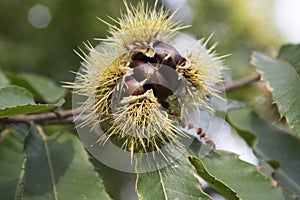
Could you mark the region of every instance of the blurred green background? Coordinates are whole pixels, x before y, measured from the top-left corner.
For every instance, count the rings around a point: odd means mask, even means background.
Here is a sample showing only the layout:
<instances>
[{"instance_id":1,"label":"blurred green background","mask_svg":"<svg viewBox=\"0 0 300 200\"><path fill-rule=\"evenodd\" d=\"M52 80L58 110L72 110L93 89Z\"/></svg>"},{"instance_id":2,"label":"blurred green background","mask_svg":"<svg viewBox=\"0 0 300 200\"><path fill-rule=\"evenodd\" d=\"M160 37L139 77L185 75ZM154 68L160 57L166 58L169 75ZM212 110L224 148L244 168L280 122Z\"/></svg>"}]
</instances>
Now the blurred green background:
<instances>
[{"instance_id":1,"label":"blurred green background","mask_svg":"<svg viewBox=\"0 0 300 200\"><path fill-rule=\"evenodd\" d=\"M109 21L107 15L118 18L120 10L124 8L122 0L112 0L108 1L100 0L79 1L65 0L54 1L48 0L38 1L40 0L0 0L0 66L3 71L24 72L32 72L45 75L57 81L70 81L74 79L74 75L69 71L77 71L80 65L80 58L72 51L79 47L83 47L83 42L89 40L94 46L98 43L92 39L96 38L104 38L107 34L107 26L98 20L96 16ZM253 10L249 4L242 0L212 0L208 1L200 0L187 0L184 5L181 1L166 1L158 2L164 4L171 10L179 6L183 8L178 11L177 17L184 24L190 24L193 26L184 31L191 34L198 38L207 37L213 33L215 34L211 42L219 42L217 50L221 55L228 54L232 54L232 56L228 57L226 63L232 69L230 73L234 79L251 72L252 68L248 64L250 52L253 50L269 50L278 46L283 40L268 17L268 12L272 7L272 1L261 3ZM130 3L135 4L139 1L131 0ZM151 5L154 1L147 1ZM187 7L189 12L184 12Z\"/></svg>"},{"instance_id":2,"label":"blurred green background","mask_svg":"<svg viewBox=\"0 0 300 200\"><path fill-rule=\"evenodd\" d=\"M73 52L79 47L83 48L83 42L89 41L94 45L98 44L93 38L105 38L107 34L107 26L98 20L97 17L110 21L107 15L116 18L120 15L120 9L124 10L123 0L91 0L85 1L63 0L0 0L0 69L6 72L30 72L44 75L53 79L57 82L74 80L74 75L69 71L77 71L80 66L80 58ZM250 2L243 0L186 0L163 0L158 3L163 4L171 10L181 7L178 11L176 17L184 25L192 24L192 26L183 31L198 38L209 37L213 32L214 35L209 44L218 43L217 52L221 55L231 54L224 62L229 68L227 77L235 79L246 76L255 70L249 63L252 50L260 50L270 53L277 52L278 47L285 41L275 26L270 15L274 1L263 1L255 0ZM110 173L117 177L118 186L113 179L108 178L112 182L105 183L114 185L108 193L116 193L117 197L127 194L134 194L134 178L130 175L126 175L108 168L100 163L98 163L100 169L110 178ZM252 101L251 97L258 99L260 104L267 104L268 99L263 101L259 96L265 89L261 86L249 87L227 94L232 98L243 101ZM274 112L264 112L269 106L257 106L257 101L253 105L254 109L264 113L268 113L271 120ZM148 4L153 4L155 0L150 0ZM136 4L137 0L127 1ZM129 188L122 189L125 184Z\"/></svg>"}]
</instances>

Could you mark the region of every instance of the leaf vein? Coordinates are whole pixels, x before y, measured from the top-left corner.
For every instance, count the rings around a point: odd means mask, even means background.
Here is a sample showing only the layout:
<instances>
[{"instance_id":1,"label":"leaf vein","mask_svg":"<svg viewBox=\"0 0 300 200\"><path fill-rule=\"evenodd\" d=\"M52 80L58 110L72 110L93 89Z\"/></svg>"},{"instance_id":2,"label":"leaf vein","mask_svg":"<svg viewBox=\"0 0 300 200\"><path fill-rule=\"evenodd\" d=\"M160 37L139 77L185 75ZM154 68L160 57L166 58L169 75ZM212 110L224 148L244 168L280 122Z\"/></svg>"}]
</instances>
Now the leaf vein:
<instances>
[{"instance_id":1,"label":"leaf vein","mask_svg":"<svg viewBox=\"0 0 300 200\"><path fill-rule=\"evenodd\" d=\"M43 142L45 150L47 155L47 159L49 167L51 179L53 192L54 194L55 200L58 200L57 193L58 195L55 183L55 179L54 174L53 165L51 159L51 157L48 145L46 141L46 137L41 127L39 126L37 126L38 132L41 134L41 138L42 136L44 142Z\"/></svg>"}]
</instances>

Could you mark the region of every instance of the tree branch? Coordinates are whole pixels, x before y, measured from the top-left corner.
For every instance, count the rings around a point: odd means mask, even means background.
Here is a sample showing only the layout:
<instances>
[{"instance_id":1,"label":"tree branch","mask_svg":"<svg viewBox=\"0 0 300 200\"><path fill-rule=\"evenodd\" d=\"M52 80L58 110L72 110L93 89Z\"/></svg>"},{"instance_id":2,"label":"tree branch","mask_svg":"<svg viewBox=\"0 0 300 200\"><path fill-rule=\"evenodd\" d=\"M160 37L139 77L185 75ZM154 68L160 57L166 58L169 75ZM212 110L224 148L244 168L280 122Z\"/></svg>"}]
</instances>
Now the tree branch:
<instances>
[{"instance_id":1,"label":"tree branch","mask_svg":"<svg viewBox=\"0 0 300 200\"><path fill-rule=\"evenodd\" d=\"M247 77L236 80L229 82L227 82L224 86L220 87L217 87L216 89L221 92L227 92L235 90L251 84L260 80L260 74L256 73L255 74L248 76Z\"/></svg>"},{"instance_id":2,"label":"tree branch","mask_svg":"<svg viewBox=\"0 0 300 200\"><path fill-rule=\"evenodd\" d=\"M15 123L23 123L34 122L38 124L44 125L49 124L63 124L72 123L74 120L73 115L76 115L80 113L80 109L76 108L78 109L62 110L57 110L52 112L39 114L35 114L19 115L11 117L0 119L0 123L6 123L4 124Z\"/></svg>"},{"instance_id":3,"label":"tree branch","mask_svg":"<svg viewBox=\"0 0 300 200\"><path fill-rule=\"evenodd\" d=\"M81 111L78 107L77 109L63 110L57 110L52 112L39 114L35 114L21 115L5 118L0 119L0 124L25 123L34 122L38 124L44 125L55 124L66 124L73 123L74 121L74 116L79 115ZM251 84L260 80L260 75L256 73L256 74L240 79L229 82L225 84L225 85L221 87L217 87L216 89L221 92L226 92L238 89Z\"/></svg>"}]
</instances>

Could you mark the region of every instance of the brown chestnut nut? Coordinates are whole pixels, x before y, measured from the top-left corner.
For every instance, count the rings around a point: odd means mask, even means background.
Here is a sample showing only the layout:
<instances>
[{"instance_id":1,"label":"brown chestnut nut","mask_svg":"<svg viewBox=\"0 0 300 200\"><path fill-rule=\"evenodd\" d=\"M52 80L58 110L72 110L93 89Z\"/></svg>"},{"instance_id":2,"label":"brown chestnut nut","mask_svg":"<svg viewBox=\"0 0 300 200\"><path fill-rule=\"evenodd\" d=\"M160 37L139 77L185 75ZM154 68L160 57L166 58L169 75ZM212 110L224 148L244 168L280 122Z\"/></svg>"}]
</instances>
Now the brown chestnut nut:
<instances>
[{"instance_id":1,"label":"brown chestnut nut","mask_svg":"<svg viewBox=\"0 0 300 200\"><path fill-rule=\"evenodd\" d=\"M161 73L166 71L161 70L164 68L168 68L173 71L170 72L173 73L176 71L171 68L166 66L162 66L157 70L155 71L148 83L152 85L152 89L154 90L154 94L158 99L161 102L165 101L167 98L169 96L173 94L172 89L172 80L167 79L170 78L168 75Z\"/></svg>"},{"instance_id":2,"label":"brown chestnut nut","mask_svg":"<svg viewBox=\"0 0 300 200\"><path fill-rule=\"evenodd\" d=\"M134 60L130 62L129 66L130 68L134 68L140 65L147 64L147 62L142 60Z\"/></svg>"},{"instance_id":3,"label":"brown chestnut nut","mask_svg":"<svg viewBox=\"0 0 300 200\"><path fill-rule=\"evenodd\" d=\"M185 60L176 49L172 46L168 44L161 41L158 41L154 42L153 46L155 54L154 59L157 62L161 64L167 65L173 68L174 69L176 69L176 66L179 65L183 64L185 61Z\"/></svg>"},{"instance_id":4,"label":"brown chestnut nut","mask_svg":"<svg viewBox=\"0 0 300 200\"><path fill-rule=\"evenodd\" d=\"M131 58L133 61L138 60L146 62L149 62L150 61L149 57L148 57L144 54L141 52L140 52L133 54L131 57Z\"/></svg>"},{"instance_id":5,"label":"brown chestnut nut","mask_svg":"<svg viewBox=\"0 0 300 200\"><path fill-rule=\"evenodd\" d=\"M181 82L180 82L177 71L170 67L165 65L162 65L158 70L159 74L164 77L164 78L167 82L167 85L170 90L175 91L179 88Z\"/></svg>"},{"instance_id":6,"label":"brown chestnut nut","mask_svg":"<svg viewBox=\"0 0 300 200\"><path fill-rule=\"evenodd\" d=\"M173 94L173 91L176 91L180 85L180 81L178 80L178 76L176 70L168 66L164 65L153 66L152 64L141 61L135 60L137 61L132 61L130 65L131 66L133 67L133 72L134 72L132 76L134 80L139 82L143 81L147 79L145 83L144 90L152 89L154 93L154 94L158 99L161 102L165 101L167 97ZM138 92L133 93L138 95Z\"/></svg>"},{"instance_id":7,"label":"brown chestnut nut","mask_svg":"<svg viewBox=\"0 0 300 200\"><path fill-rule=\"evenodd\" d=\"M148 85L148 83L143 86L144 90L148 90L152 89L155 97L157 97L158 101L160 102L164 102L169 96L173 94L171 90L168 88L162 85L154 83L149 83Z\"/></svg>"},{"instance_id":8,"label":"brown chestnut nut","mask_svg":"<svg viewBox=\"0 0 300 200\"><path fill-rule=\"evenodd\" d=\"M144 93L145 93L145 91L143 87L133 76L128 76L130 77L127 77L125 81L126 85L125 90L123 94L124 94L124 96L136 95L140 95Z\"/></svg>"},{"instance_id":9,"label":"brown chestnut nut","mask_svg":"<svg viewBox=\"0 0 300 200\"><path fill-rule=\"evenodd\" d=\"M131 66L133 67L133 74L134 78L138 81L142 81L147 78L151 78L155 72L156 69L155 68L152 64L144 62L139 60L134 60L136 61L132 61L130 65Z\"/></svg>"}]
</instances>

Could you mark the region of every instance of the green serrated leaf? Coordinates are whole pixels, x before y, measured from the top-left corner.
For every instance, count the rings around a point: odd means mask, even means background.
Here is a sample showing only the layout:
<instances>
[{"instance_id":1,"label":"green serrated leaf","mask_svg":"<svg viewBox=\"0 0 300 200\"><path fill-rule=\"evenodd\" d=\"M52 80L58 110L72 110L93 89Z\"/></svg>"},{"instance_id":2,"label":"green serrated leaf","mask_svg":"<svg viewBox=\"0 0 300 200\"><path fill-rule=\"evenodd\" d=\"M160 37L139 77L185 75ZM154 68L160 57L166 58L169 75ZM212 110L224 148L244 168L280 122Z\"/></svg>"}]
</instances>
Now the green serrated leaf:
<instances>
[{"instance_id":1,"label":"green serrated leaf","mask_svg":"<svg viewBox=\"0 0 300 200\"><path fill-rule=\"evenodd\" d=\"M300 77L294 67L288 63L283 61L270 58L264 55L257 52L254 52L252 56L252 64L255 65L262 75L262 79L266 80L269 84L272 94L274 102L278 105L279 112L282 116L286 117L288 123L297 136L300 137Z\"/></svg>"},{"instance_id":2,"label":"green serrated leaf","mask_svg":"<svg viewBox=\"0 0 300 200\"><path fill-rule=\"evenodd\" d=\"M9 86L1 88L0 89L0 118L10 117L11 116L23 114L37 113L51 111L51 110L55 110L58 106L53 104L37 104L35 103L32 95L29 91L24 88L17 86Z\"/></svg>"},{"instance_id":3,"label":"green serrated leaf","mask_svg":"<svg viewBox=\"0 0 300 200\"><path fill-rule=\"evenodd\" d=\"M0 87L6 86L10 84L10 82L6 77L0 69Z\"/></svg>"},{"instance_id":4,"label":"green serrated leaf","mask_svg":"<svg viewBox=\"0 0 300 200\"><path fill-rule=\"evenodd\" d=\"M19 130L10 128L5 130L1 133L0 150L0 189L1 199L6 200L14 199L18 199L22 190L22 186L21 181L23 177L24 171L22 170L25 159L24 151L24 141L26 137L26 131L27 127L24 127L24 132Z\"/></svg>"},{"instance_id":5,"label":"green serrated leaf","mask_svg":"<svg viewBox=\"0 0 300 200\"><path fill-rule=\"evenodd\" d=\"M221 151L212 151L205 157L201 159L194 157L189 158L191 164L193 164L197 171L197 174L210 184L214 188L228 199L259 200L264 200L269 199L276 200L280 200L284 199L282 191L277 187L273 186L271 180L257 171L256 167L250 164L239 159L237 155L232 153Z\"/></svg>"},{"instance_id":6,"label":"green serrated leaf","mask_svg":"<svg viewBox=\"0 0 300 200\"><path fill-rule=\"evenodd\" d=\"M37 199L99 199L103 200L110 199L105 190L102 182L88 160L88 156L78 138L70 133L64 132L60 132L47 137L43 132L41 128L33 126L26 140L25 150L27 159L25 165L24 187L23 198L32 200Z\"/></svg>"},{"instance_id":7,"label":"green serrated leaf","mask_svg":"<svg viewBox=\"0 0 300 200\"><path fill-rule=\"evenodd\" d=\"M136 182L137 175L134 173L129 173L121 171L119 171L108 166L102 163L94 157L90 157L89 159L93 165L95 169L95 171L99 174L102 179L105 186L107 192L113 200L114 199L124 199L137 200L138 198L136 188L135 186ZM118 178L113 178L116 177Z\"/></svg>"},{"instance_id":8,"label":"green serrated leaf","mask_svg":"<svg viewBox=\"0 0 300 200\"><path fill-rule=\"evenodd\" d=\"M300 44L296 45L290 44L286 44L288 45L283 45L280 49L278 54L278 58L281 59L282 59L288 62L295 67L295 68L299 76L300 74Z\"/></svg>"},{"instance_id":9,"label":"green serrated leaf","mask_svg":"<svg viewBox=\"0 0 300 200\"><path fill-rule=\"evenodd\" d=\"M198 175L202 178L212 187L222 194L225 198L229 199L236 200L240 199L237 194L237 193L224 183L216 178L215 176L211 175L200 160L195 157L191 157L193 156L189 157L189 160L191 163L195 168Z\"/></svg>"},{"instance_id":10,"label":"green serrated leaf","mask_svg":"<svg viewBox=\"0 0 300 200\"><path fill-rule=\"evenodd\" d=\"M261 119L254 113L250 110L245 108L230 110L227 117L230 124L240 132L255 134L258 138L259 142L257 144L253 149L266 160L268 160L271 164L279 169L275 173L275 177L280 184L292 192L300 196L300 176L299 172L300 164L299 156L300 148L300 140L294 136L283 131L277 129Z\"/></svg>"},{"instance_id":11,"label":"green serrated leaf","mask_svg":"<svg viewBox=\"0 0 300 200\"><path fill-rule=\"evenodd\" d=\"M57 107L56 105L50 104L36 104L34 105L21 105L13 107L6 108L4 109L0 109L0 118L4 118L13 116L23 114L29 114L45 112L52 111L56 109Z\"/></svg>"},{"instance_id":12,"label":"green serrated leaf","mask_svg":"<svg viewBox=\"0 0 300 200\"><path fill-rule=\"evenodd\" d=\"M137 181L137 188L138 194L140 199L144 200L161 199L161 200L166 199L180 199L184 200L201 199L212 199L200 189L199 183L192 173L192 167L188 164L186 157L177 162L168 166L167 168L161 169L153 172L145 173L139 173Z\"/></svg>"},{"instance_id":13,"label":"green serrated leaf","mask_svg":"<svg viewBox=\"0 0 300 200\"><path fill-rule=\"evenodd\" d=\"M276 124L279 124L280 115L278 111L278 108L272 104L273 100L271 95L267 88L265 83L260 81L254 84L243 87L226 93L226 98L228 99L232 99L237 100L243 102L247 104L247 107L249 107L256 112L262 117L267 120L271 121ZM250 146L254 145L253 140L247 141Z\"/></svg>"},{"instance_id":14,"label":"green serrated leaf","mask_svg":"<svg viewBox=\"0 0 300 200\"><path fill-rule=\"evenodd\" d=\"M18 105L24 105L31 104L35 104L32 94L27 90L24 88L16 86L8 86L6 87L0 88L0 97L1 95L0 102L0 109L6 108L9 107L14 107Z\"/></svg>"},{"instance_id":15,"label":"green serrated leaf","mask_svg":"<svg viewBox=\"0 0 300 200\"><path fill-rule=\"evenodd\" d=\"M35 98L41 101L49 103L55 103L65 96L65 95L67 91L66 89L59 86L52 80L40 75L30 74L26 73L18 74L7 73L7 76L13 84L21 86L27 89L33 94Z\"/></svg>"}]
</instances>

